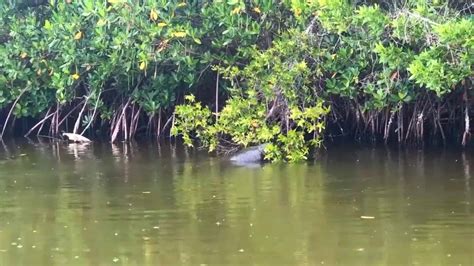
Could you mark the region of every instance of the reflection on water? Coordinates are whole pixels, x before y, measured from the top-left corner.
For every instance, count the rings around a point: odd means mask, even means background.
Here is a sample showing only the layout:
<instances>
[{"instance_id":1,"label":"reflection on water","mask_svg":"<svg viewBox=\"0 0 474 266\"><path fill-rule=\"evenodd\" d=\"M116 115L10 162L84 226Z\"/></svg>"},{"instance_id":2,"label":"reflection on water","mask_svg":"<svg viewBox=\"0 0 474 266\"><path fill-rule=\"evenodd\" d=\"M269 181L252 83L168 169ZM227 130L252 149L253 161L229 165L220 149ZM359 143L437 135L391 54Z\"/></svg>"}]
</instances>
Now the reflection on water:
<instances>
[{"instance_id":1,"label":"reflection on water","mask_svg":"<svg viewBox=\"0 0 474 266\"><path fill-rule=\"evenodd\" d=\"M186 150L178 146L147 143L73 145L17 142L4 144L0 150L0 265L275 265L474 265L474 219L470 168L474 160L471 152L439 151L430 152L358 148L333 149L316 162L290 165L269 164L250 167L233 165L225 160Z\"/></svg>"}]
</instances>

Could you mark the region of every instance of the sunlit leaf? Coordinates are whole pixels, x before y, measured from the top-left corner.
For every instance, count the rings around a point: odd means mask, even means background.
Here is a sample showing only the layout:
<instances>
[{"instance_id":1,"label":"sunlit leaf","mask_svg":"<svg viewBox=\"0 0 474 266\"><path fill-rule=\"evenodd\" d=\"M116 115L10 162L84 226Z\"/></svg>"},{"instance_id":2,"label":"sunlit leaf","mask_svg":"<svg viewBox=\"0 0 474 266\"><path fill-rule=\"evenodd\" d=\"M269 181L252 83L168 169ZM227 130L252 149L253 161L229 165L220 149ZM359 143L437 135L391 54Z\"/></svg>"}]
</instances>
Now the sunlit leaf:
<instances>
[{"instance_id":1,"label":"sunlit leaf","mask_svg":"<svg viewBox=\"0 0 474 266\"><path fill-rule=\"evenodd\" d=\"M101 27L107 24L107 20L103 19L99 19L96 25L99 27Z\"/></svg>"},{"instance_id":2,"label":"sunlit leaf","mask_svg":"<svg viewBox=\"0 0 474 266\"><path fill-rule=\"evenodd\" d=\"M173 32L171 35L171 36L179 38L182 38L187 36L186 32Z\"/></svg>"},{"instance_id":3,"label":"sunlit leaf","mask_svg":"<svg viewBox=\"0 0 474 266\"><path fill-rule=\"evenodd\" d=\"M241 13L242 10L241 7L238 7L234 8L231 12L232 16L233 15Z\"/></svg>"},{"instance_id":4,"label":"sunlit leaf","mask_svg":"<svg viewBox=\"0 0 474 266\"><path fill-rule=\"evenodd\" d=\"M44 28L47 30L51 30L52 29L52 25L49 20L45 20L44 24Z\"/></svg>"},{"instance_id":5,"label":"sunlit leaf","mask_svg":"<svg viewBox=\"0 0 474 266\"><path fill-rule=\"evenodd\" d=\"M150 12L150 16L149 14L151 20L156 21L158 18L158 14L156 10L154 9L153 8Z\"/></svg>"},{"instance_id":6,"label":"sunlit leaf","mask_svg":"<svg viewBox=\"0 0 474 266\"><path fill-rule=\"evenodd\" d=\"M83 37L83 33L81 31L77 32L74 36L74 40L79 40Z\"/></svg>"},{"instance_id":7,"label":"sunlit leaf","mask_svg":"<svg viewBox=\"0 0 474 266\"><path fill-rule=\"evenodd\" d=\"M125 1L123 0L108 0L108 3L113 4L117 4L122 3Z\"/></svg>"}]
</instances>

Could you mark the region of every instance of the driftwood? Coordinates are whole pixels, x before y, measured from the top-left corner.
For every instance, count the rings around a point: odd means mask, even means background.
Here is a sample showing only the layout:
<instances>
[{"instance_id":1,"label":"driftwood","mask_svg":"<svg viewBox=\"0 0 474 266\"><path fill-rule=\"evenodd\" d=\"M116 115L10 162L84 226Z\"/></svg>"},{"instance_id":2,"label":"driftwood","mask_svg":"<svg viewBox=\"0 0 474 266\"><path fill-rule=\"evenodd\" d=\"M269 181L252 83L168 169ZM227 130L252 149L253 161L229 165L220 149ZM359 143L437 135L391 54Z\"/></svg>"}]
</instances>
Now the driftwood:
<instances>
[{"instance_id":1,"label":"driftwood","mask_svg":"<svg viewBox=\"0 0 474 266\"><path fill-rule=\"evenodd\" d=\"M91 142L91 140L81 135L72 133L62 133L62 136L66 138L67 138L68 141L76 143L86 143Z\"/></svg>"}]
</instances>

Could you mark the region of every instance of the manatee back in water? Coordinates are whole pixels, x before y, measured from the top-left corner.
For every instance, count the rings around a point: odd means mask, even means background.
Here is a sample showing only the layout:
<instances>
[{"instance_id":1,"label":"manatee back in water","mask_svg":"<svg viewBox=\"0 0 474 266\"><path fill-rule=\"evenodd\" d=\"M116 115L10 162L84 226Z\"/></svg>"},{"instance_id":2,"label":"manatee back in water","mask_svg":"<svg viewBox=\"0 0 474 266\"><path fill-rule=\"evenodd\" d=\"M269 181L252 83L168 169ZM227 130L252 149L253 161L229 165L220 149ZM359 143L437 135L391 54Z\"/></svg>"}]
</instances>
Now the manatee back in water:
<instances>
[{"instance_id":1,"label":"manatee back in water","mask_svg":"<svg viewBox=\"0 0 474 266\"><path fill-rule=\"evenodd\" d=\"M244 149L240 151L235 155L230 158L231 161L238 163L257 163L263 161L264 153L264 149L267 144L262 144L260 145Z\"/></svg>"}]
</instances>

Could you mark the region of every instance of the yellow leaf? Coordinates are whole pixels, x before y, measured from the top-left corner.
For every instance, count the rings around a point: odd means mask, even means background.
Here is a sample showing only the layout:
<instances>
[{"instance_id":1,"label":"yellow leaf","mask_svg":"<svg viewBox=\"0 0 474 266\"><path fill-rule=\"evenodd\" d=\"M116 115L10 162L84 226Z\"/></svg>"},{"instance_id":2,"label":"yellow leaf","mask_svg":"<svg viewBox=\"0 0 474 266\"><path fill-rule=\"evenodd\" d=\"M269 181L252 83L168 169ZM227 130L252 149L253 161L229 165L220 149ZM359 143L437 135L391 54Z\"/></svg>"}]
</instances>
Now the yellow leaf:
<instances>
[{"instance_id":1,"label":"yellow leaf","mask_svg":"<svg viewBox=\"0 0 474 266\"><path fill-rule=\"evenodd\" d=\"M139 66L140 71L141 70L144 70L145 69L147 65L146 62L141 62Z\"/></svg>"},{"instance_id":2,"label":"yellow leaf","mask_svg":"<svg viewBox=\"0 0 474 266\"><path fill-rule=\"evenodd\" d=\"M185 37L187 36L186 32L173 32L171 35L174 37L180 38Z\"/></svg>"},{"instance_id":3,"label":"yellow leaf","mask_svg":"<svg viewBox=\"0 0 474 266\"><path fill-rule=\"evenodd\" d=\"M184 2L180 3L176 6L178 7L182 7L186 6L186 3Z\"/></svg>"},{"instance_id":4,"label":"yellow leaf","mask_svg":"<svg viewBox=\"0 0 474 266\"><path fill-rule=\"evenodd\" d=\"M45 20L44 27L46 30L51 30L52 29L52 25L49 20Z\"/></svg>"},{"instance_id":5,"label":"yellow leaf","mask_svg":"<svg viewBox=\"0 0 474 266\"><path fill-rule=\"evenodd\" d=\"M108 3L113 4L123 3L122 2L122 0L108 0Z\"/></svg>"},{"instance_id":6,"label":"yellow leaf","mask_svg":"<svg viewBox=\"0 0 474 266\"><path fill-rule=\"evenodd\" d=\"M101 27L105 25L106 25L107 21L108 20L103 19L99 19L97 23L97 26Z\"/></svg>"},{"instance_id":7,"label":"yellow leaf","mask_svg":"<svg viewBox=\"0 0 474 266\"><path fill-rule=\"evenodd\" d=\"M298 17L301 15L302 11L300 8L295 8L294 11L295 16Z\"/></svg>"},{"instance_id":8,"label":"yellow leaf","mask_svg":"<svg viewBox=\"0 0 474 266\"><path fill-rule=\"evenodd\" d=\"M185 100L192 102L196 101L195 100L195 96L191 94L190 95L186 95L184 96Z\"/></svg>"},{"instance_id":9,"label":"yellow leaf","mask_svg":"<svg viewBox=\"0 0 474 266\"><path fill-rule=\"evenodd\" d=\"M80 40L82 38L83 34L80 30L79 32L76 33L74 37L74 40Z\"/></svg>"},{"instance_id":10,"label":"yellow leaf","mask_svg":"<svg viewBox=\"0 0 474 266\"><path fill-rule=\"evenodd\" d=\"M167 26L167 23L163 22L162 22L158 23L159 28L160 27L164 27Z\"/></svg>"},{"instance_id":11,"label":"yellow leaf","mask_svg":"<svg viewBox=\"0 0 474 266\"><path fill-rule=\"evenodd\" d=\"M256 7L253 9L255 13L260 14L261 12L260 8L258 7Z\"/></svg>"},{"instance_id":12,"label":"yellow leaf","mask_svg":"<svg viewBox=\"0 0 474 266\"><path fill-rule=\"evenodd\" d=\"M22 59L25 59L28 55L26 52L22 52L20 55L21 60Z\"/></svg>"},{"instance_id":13,"label":"yellow leaf","mask_svg":"<svg viewBox=\"0 0 474 266\"><path fill-rule=\"evenodd\" d=\"M72 77L74 80L78 80L80 77L80 75L76 73L72 75Z\"/></svg>"},{"instance_id":14,"label":"yellow leaf","mask_svg":"<svg viewBox=\"0 0 474 266\"><path fill-rule=\"evenodd\" d=\"M158 18L158 14L156 10L154 9L153 8L150 12L150 19L154 21L156 21Z\"/></svg>"},{"instance_id":15,"label":"yellow leaf","mask_svg":"<svg viewBox=\"0 0 474 266\"><path fill-rule=\"evenodd\" d=\"M239 7L235 7L237 8L234 8L231 12L232 15L237 14L241 12L241 8Z\"/></svg>"},{"instance_id":16,"label":"yellow leaf","mask_svg":"<svg viewBox=\"0 0 474 266\"><path fill-rule=\"evenodd\" d=\"M327 0L320 0L318 1L320 6L323 7L327 5Z\"/></svg>"}]
</instances>

